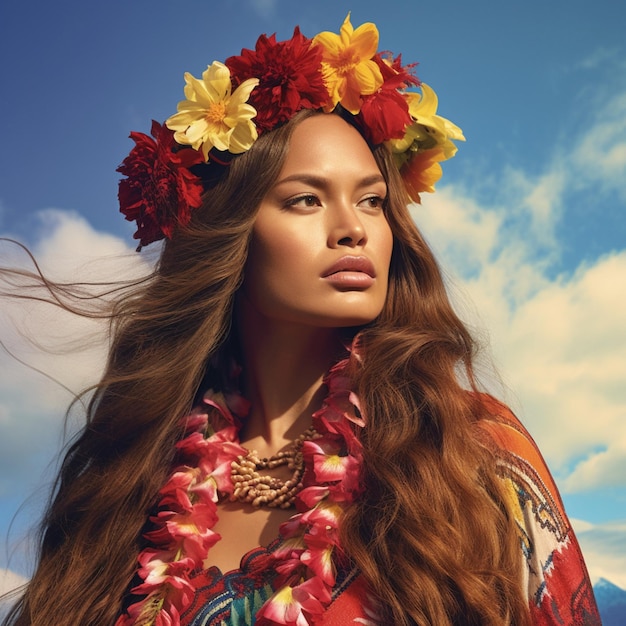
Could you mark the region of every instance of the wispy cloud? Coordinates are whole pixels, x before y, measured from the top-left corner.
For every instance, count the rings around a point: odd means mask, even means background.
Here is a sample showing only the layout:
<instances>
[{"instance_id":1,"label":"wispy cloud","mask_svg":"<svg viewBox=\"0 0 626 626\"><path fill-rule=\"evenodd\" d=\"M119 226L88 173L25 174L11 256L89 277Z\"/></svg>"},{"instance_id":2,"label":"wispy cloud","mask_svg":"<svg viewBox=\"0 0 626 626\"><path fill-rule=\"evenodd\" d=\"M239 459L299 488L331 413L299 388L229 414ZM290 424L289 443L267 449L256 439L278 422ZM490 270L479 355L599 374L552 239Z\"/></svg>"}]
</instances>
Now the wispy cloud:
<instances>
[{"instance_id":1,"label":"wispy cloud","mask_svg":"<svg viewBox=\"0 0 626 626\"><path fill-rule=\"evenodd\" d=\"M575 69L580 69L595 70L598 68L609 66L622 66L624 62L622 52L619 48L609 48L602 46L600 46L589 55L575 65Z\"/></svg>"},{"instance_id":2,"label":"wispy cloud","mask_svg":"<svg viewBox=\"0 0 626 626\"><path fill-rule=\"evenodd\" d=\"M593 186L600 191L617 192L622 200L626 200L626 90L606 99L596 96L597 102L592 102L593 110L590 125L575 143L569 158L577 176L571 181L574 188L579 189L582 185Z\"/></svg>"},{"instance_id":3,"label":"wispy cloud","mask_svg":"<svg viewBox=\"0 0 626 626\"><path fill-rule=\"evenodd\" d=\"M22 501L26 501L30 494L36 494L34 502L25 509L29 519L25 522L19 515L13 532L21 539L25 525L31 526L45 497L46 487L53 472L45 470L61 447L65 411L75 394L97 381L105 360L107 342L105 325L101 322L78 318L55 307L31 301L26 303L3 298L0 314L0 338L4 346L0 351L0 430L0 495L3 501L3 527ZM38 216L42 236L31 243L31 248L48 277L66 281L87 280L96 281L136 277L148 270L146 263L118 238L94 231L84 220L75 214L59 211L45 211ZM25 254L9 244L1 244L2 263L32 269ZM70 432L80 425L69 423ZM28 365L19 363L13 355Z\"/></svg>"},{"instance_id":4,"label":"wispy cloud","mask_svg":"<svg viewBox=\"0 0 626 626\"><path fill-rule=\"evenodd\" d=\"M461 301L462 315L474 326L489 334L494 355L504 377L515 391L526 422L563 479L563 487L569 489L588 489L605 481L616 467L623 469L618 475L626 478L626 457L622 443L626 435L626 391L623 382L626 371L626 336L624 332L623 312L626 308L626 251L613 253L581 267L571 276L548 277L544 258L535 256L536 241L524 231L505 226L506 219L498 207L482 209L465 197L461 198L448 189L428 201L427 208L419 211L417 220L452 275L457 299ZM582 482L578 472L568 481L572 463L582 458L594 471ZM501 246L504 228L507 245ZM545 178L538 182L538 188L545 184Z\"/></svg>"},{"instance_id":5,"label":"wispy cloud","mask_svg":"<svg viewBox=\"0 0 626 626\"><path fill-rule=\"evenodd\" d=\"M247 0L248 4L251 8L258 16L267 20L271 19L275 15L278 5L278 0Z\"/></svg>"},{"instance_id":6,"label":"wispy cloud","mask_svg":"<svg viewBox=\"0 0 626 626\"><path fill-rule=\"evenodd\" d=\"M590 575L594 583L601 577L626 590L626 570L624 566L624 555L626 555L626 520L619 522L597 525L572 520L573 525L582 549L585 555Z\"/></svg>"},{"instance_id":7,"label":"wispy cloud","mask_svg":"<svg viewBox=\"0 0 626 626\"><path fill-rule=\"evenodd\" d=\"M14 591L27 582L26 578L10 570L4 569L0 569L0 596L11 591ZM0 618L1 620L8 611L13 598L4 601L0 601Z\"/></svg>"}]
</instances>

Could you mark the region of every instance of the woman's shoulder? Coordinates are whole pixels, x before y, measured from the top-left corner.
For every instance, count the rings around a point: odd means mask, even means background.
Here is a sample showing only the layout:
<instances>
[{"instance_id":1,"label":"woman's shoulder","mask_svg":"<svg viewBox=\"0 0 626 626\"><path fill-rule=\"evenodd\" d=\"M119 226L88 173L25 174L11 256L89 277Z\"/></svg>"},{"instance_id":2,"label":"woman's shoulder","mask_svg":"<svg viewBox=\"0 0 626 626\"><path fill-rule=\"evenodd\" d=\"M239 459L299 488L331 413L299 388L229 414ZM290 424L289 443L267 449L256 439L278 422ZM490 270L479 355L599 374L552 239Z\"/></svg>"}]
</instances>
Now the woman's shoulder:
<instances>
[{"instance_id":1,"label":"woman's shoulder","mask_svg":"<svg viewBox=\"0 0 626 626\"><path fill-rule=\"evenodd\" d=\"M509 491L515 494L516 504L528 503L535 513L549 511L552 520L550 525L560 539L564 538L570 530L570 524L566 517L558 489L549 469L535 441L521 421L507 405L487 394L480 394L479 398L483 411L482 418L477 423L481 438L494 454L498 474L506 484Z\"/></svg>"},{"instance_id":2,"label":"woman's shoulder","mask_svg":"<svg viewBox=\"0 0 626 626\"><path fill-rule=\"evenodd\" d=\"M477 422L482 438L494 453L497 474L503 482L503 491L519 531L523 566L522 572L534 623L550 626L563 623L596 625L600 623L591 585L581 551L555 482L535 441L515 414L503 403L486 393L479 396L483 411L483 418ZM567 612L565 621L560 621Z\"/></svg>"},{"instance_id":3,"label":"woman's shoulder","mask_svg":"<svg viewBox=\"0 0 626 626\"><path fill-rule=\"evenodd\" d=\"M495 459L497 473L501 478L519 516L518 521L524 520L527 526L532 521L544 529L549 528L558 542L563 541L571 534L571 525L566 515L557 485L537 444L520 420L508 406L488 394L481 394L479 398L483 409L483 417L477 423L484 442L491 450Z\"/></svg>"},{"instance_id":4,"label":"woman's shoulder","mask_svg":"<svg viewBox=\"0 0 626 626\"><path fill-rule=\"evenodd\" d=\"M556 486L537 444L527 429L511 409L505 404L489 394L483 393L477 396L482 410L481 417L477 424L482 434L487 436L482 438L501 461L517 466L521 465L532 467L539 477L553 488Z\"/></svg>"}]
</instances>

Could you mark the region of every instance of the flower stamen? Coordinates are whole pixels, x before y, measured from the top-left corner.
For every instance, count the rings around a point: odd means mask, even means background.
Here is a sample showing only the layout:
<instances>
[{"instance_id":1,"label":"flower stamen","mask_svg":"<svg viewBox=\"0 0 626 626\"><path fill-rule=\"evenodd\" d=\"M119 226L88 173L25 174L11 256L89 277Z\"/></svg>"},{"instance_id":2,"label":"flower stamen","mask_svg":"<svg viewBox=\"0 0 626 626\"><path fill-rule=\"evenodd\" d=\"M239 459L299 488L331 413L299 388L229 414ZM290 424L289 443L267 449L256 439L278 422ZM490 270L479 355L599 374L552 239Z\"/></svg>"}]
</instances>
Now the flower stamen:
<instances>
[{"instance_id":1,"label":"flower stamen","mask_svg":"<svg viewBox=\"0 0 626 626\"><path fill-rule=\"evenodd\" d=\"M226 105L222 102L216 102L210 106L206 114L205 118L208 123L214 125L222 125L226 116Z\"/></svg>"}]
</instances>

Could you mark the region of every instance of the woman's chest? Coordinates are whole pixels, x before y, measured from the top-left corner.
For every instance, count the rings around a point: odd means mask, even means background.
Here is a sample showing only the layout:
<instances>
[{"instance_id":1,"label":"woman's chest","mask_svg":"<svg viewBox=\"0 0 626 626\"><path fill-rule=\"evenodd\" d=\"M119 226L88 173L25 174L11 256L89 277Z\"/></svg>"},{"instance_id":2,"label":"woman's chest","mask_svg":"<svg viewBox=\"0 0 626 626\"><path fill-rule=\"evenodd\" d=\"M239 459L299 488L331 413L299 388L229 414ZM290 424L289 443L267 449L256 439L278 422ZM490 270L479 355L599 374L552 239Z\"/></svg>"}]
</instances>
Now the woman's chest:
<instances>
[{"instance_id":1,"label":"woman's chest","mask_svg":"<svg viewBox=\"0 0 626 626\"><path fill-rule=\"evenodd\" d=\"M257 508L236 502L234 503L220 503L217 510L218 521L212 530L220 534L221 538L209 551L208 556L204 563L205 567L217 566L223 573L239 568L241 557L258 546L267 546L279 536L279 527L295 513L295 509L271 509Z\"/></svg>"}]
</instances>

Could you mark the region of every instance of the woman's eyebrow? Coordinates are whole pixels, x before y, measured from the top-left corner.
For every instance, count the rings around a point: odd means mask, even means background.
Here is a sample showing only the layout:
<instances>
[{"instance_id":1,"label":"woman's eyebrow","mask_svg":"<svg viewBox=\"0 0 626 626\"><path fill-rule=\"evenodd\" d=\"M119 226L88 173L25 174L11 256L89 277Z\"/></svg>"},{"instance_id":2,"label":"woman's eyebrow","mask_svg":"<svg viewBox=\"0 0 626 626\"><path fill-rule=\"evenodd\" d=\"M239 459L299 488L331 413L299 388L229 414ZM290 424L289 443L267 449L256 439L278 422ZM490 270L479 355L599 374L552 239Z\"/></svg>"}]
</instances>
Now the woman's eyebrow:
<instances>
[{"instance_id":1,"label":"woman's eyebrow","mask_svg":"<svg viewBox=\"0 0 626 626\"><path fill-rule=\"evenodd\" d=\"M277 187L277 186L291 182L299 182L310 185L316 188L328 188L331 184L331 179L323 176L318 176L313 174L303 173L297 173L285 177L277 181L274 186ZM386 185L386 182L382 174L376 173L362 178L357 182L357 187L364 187L375 184L382 183Z\"/></svg>"}]
</instances>

